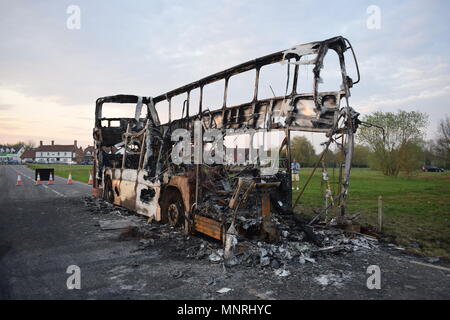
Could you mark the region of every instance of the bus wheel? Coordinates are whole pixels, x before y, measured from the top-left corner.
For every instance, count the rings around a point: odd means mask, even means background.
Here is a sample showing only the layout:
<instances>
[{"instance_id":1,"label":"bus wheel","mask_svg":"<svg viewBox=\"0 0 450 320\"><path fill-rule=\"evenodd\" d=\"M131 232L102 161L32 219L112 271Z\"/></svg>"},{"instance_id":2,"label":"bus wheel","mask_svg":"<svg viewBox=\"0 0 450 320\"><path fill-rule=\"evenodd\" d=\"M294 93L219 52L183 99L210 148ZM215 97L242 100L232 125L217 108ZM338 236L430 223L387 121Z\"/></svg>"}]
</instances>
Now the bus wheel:
<instances>
[{"instance_id":1,"label":"bus wheel","mask_svg":"<svg viewBox=\"0 0 450 320\"><path fill-rule=\"evenodd\" d=\"M172 190L168 190L164 199L162 208L164 220L171 226L176 227L182 226L184 222L184 210L182 202L181 196L178 191Z\"/></svg>"},{"instance_id":2,"label":"bus wheel","mask_svg":"<svg viewBox=\"0 0 450 320\"><path fill-rule=\"evenodd\" d=\"M111 203L114 203L114 196L111 179L107 178L105 181L104 189L103 194L103 199Z\"/></svg>"}]
</instances>

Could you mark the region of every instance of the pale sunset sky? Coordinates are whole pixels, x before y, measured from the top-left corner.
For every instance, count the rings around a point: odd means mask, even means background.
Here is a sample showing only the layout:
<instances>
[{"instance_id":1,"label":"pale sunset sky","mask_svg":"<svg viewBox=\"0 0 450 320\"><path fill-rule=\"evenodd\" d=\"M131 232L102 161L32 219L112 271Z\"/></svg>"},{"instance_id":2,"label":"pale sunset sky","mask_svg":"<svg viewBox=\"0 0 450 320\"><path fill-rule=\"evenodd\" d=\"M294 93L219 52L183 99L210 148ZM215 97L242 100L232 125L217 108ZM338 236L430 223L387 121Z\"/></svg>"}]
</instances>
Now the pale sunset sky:
<instances>
[{"instance_id":1,"label":"pale sunset sky","mask_svg":"<svg viewBox=\"0 0 450 320\"><path fill-rule=\"evenodd\" d=\"M98 97L123 93L147 96L155 96L179 86L242 62L302 43L321 40L340 35L350 39L356 52L361 70L361 82L352 89L351 105L364 115L373 111L420 110L430 115L427 137L434 138L439 120L449 114L450 88L450 1L364 1L360 0L324 1L234 1L116 1L106 0L84 1L48 1L0 0L0 44L0 144L31 140L69 144L76 139L81 146L92 145L92 133L95 101ZM67 9L71 4L80 7L80 29L67 29ZM380 9L380 29L367 28L367 20L370 15L366 10L372 4Z\"/></svg>"}]
</instances>

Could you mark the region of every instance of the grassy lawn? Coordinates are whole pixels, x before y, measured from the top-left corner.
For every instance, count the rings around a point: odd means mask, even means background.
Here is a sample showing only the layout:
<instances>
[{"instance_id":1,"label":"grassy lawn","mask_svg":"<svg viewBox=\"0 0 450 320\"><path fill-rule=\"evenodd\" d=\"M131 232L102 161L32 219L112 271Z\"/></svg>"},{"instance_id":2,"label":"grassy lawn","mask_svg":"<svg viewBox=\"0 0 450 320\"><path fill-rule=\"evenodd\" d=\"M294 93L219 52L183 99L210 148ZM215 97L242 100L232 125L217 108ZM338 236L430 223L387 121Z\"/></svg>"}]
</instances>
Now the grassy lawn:
<instances>
[{"instance_id":1,"label":"grassy lawn","mask_svg":"<svg viewBox=\"0 0 450 320\"><path fill-rule=\"evenodd\" d=\"M385 177L380 172L367 169L352 169L348 202L348 208L349 214L362 213L358 221L365 226L377 226L378 195L383 196L384 226L383 233L399 245L415 253L443 257L450 261L450 173L417 173L412 176ZM322 193L321 179L322 175L320 171L317 171L306 190L296 210L312 216L311 209L323 207L324 203ZM332 188L338 187L334 182L338 180L338 169L333 173L333 169L328 169ZM305 183L312 169L305 168L301 173L301 186ZM294 190L293 199L295 200L299 192Z\"/></svg>"},{"instance_id":2,"label":"grassy lawn","mask_svg":"<svg viewBox=\"0 0 450 320\"><path fill-rule=\"evenodd\" d=\"M87 183L89 179L89 174L93 169L93 165L75 165L53 164L27 164L28 167L33 170L37 168L53 168L56 176L59 176L67 179L70 172L72 175L72 179L78 181L82 182Z\"/></svg>"}]
</instances>

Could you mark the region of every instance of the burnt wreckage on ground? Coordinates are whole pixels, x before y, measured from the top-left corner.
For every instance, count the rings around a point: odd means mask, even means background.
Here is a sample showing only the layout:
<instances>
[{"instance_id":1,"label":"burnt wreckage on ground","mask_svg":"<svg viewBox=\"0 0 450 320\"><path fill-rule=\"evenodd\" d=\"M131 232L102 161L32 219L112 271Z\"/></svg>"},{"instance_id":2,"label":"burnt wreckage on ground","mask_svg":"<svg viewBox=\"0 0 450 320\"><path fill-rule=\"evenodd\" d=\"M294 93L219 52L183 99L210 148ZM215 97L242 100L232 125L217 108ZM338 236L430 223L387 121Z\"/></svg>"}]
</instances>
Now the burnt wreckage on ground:
<instances>
[{"instance_id":1,"label":"burnt wreckage on ground","mask_svg":"<svg viewBox=\"0 0 450 320\"><path fill-rule=\"evenodd\" d=\"M229 248L235 245L238 234L250 237L259 237L268 241L275 241L279 235L276 224L271 220L271 212L281 216L291 214L299 199L292 204L291 173L291 132L300 131L324 133L328 139L316 167L320 165L323 155L332 143L338 147L344 156L338 189L335 195L330 195L330 205L336 214L333 222L338 225L350 224L345 214L346 200L349 184L354 137L359 122L357 113L349 106L350 88L359 81L359 73L354 53L349 41L341 36L323 41L308 43L262 57L236 66L155 97L140 97L133 95L118 95L99 98L96 102L94 137L95 141L94 184L94 195L158 221L182 227L189 233L202 233L222 241ZM175 143L171 138L173 131L183 128L189 130L193 142L195 121L201 121L201 131L216 129L225 137L229 129L257 132L280 132L285 135L281 147L287 157L287 166L273 174L264 175L259 165L250 165L238 172L231 173L225 164L174 164L170 156ZM260 71L263 67L279 63L286 65L286 94L258 100ZM255 72L253 99L247 103L231 106L227 104L228 83L233 77L251 70ZM320 91L322 69L325 56L333 51L337 54L340 88L336 91ZM105 103L136 104L135 118L102 118L102 108ZM223 102L221 106L204 105L203 100L204 87L219 81L224 81ZM299 69L305 66L312 66L312 92L298 93ZM358 79L355 83L347 74L344 56L344 52L349 52L356 65ZM161 111L157 109L164 104L169 115L167 123L160 123ZM182 95L186 96L181 105L173 106L173 98ZM194 105L191 94L196 88L199 92L199 102ZM181 116L176 119L171 119L175 107L182 108ZM143 106L147 112L147 117L140 117ZM324 208L318 213L318 217L328 209Z\"/></svg>"}]
</instances>

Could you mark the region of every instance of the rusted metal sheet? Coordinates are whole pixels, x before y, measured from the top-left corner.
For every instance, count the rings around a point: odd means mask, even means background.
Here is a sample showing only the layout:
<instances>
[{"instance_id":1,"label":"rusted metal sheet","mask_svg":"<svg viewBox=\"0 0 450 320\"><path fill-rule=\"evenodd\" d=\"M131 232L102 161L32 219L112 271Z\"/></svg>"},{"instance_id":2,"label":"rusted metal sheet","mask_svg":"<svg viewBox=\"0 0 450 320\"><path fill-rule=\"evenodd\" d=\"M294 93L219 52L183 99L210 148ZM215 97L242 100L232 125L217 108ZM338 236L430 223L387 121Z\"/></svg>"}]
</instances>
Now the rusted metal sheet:
<instances>
[{"instance_id":1,"label":"rusted metal sheet","mask_svg":"<svg viewBox=\"0 0 450 320\"><path fill-rule=\"evenodd\" d=\"M270 215L271 205L270 201L270 197L268 193L263 193L261 197L262 207L261 213L263 217L267 217Z\"/></svg>"},{"instance_id":2,"label":"rusted metal sheet","mask_svg":"<svg viewBox=\"0 0 450 320\"><path fill-rule=\"evenodd\" d=\"M212 219L197 215L194 218L194 226L195 230L203 234L204 234L221 241L223 240L223 234L224 236L223 228L221 223Z\"/></svg>"}]
</instances>

